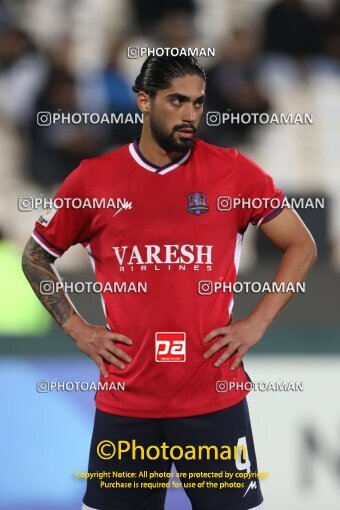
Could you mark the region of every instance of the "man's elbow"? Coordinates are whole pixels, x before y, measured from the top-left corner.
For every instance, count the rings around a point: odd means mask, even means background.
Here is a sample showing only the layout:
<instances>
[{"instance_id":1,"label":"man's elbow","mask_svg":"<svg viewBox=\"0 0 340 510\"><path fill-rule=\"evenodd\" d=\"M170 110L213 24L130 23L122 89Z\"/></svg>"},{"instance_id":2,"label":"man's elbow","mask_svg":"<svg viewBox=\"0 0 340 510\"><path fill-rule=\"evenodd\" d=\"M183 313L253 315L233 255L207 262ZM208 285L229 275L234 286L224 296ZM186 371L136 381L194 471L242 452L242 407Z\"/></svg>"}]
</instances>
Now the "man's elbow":
<instances>
[{"instance_id":1,"label":"man's elbow","mask_svg":"<svg viewBox=\"0 0 340 510\"><path fill-rule=\"evenodd\" d=\"M305 256L307 261L309 265L309 267L312 267L316 262L318 254L317 251L317 246L312 236L310 236L304 247Z\"/></svg>"},{"instance_id":2,"label":"man's elbow","mask_svg":"<svg viewBox=\"0 0 340 510\"><path fill-rule=\"evenodd\" d=\"M314 265L317 259L317 247L315 242L312 236L308 233L307 235L302 237L296 238L288 245L287 249L292 251L298 259L300 264L306 266L308 270Z\"/></svg>"}]
</instances>

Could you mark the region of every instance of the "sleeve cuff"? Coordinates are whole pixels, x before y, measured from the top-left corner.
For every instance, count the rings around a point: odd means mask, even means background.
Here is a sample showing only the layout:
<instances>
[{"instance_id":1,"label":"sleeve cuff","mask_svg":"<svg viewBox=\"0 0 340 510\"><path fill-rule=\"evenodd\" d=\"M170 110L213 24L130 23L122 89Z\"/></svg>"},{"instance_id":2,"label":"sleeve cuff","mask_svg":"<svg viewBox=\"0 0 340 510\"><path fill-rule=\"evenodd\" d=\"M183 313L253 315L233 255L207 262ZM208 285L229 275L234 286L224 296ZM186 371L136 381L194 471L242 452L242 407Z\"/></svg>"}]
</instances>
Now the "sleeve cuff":
<instances>
[{"instance_id":1,"label":"sleeve cuff","mask_svg":"<svg viewBox=\"0 0 340 510\"><path fill-rule=\"evenodd\" d=\"M59 258L64 252L64 251L50 243L45 237L43 234L42 234L35 228L31 235L34 240L45 250L50 254L55 257Z\"/></svg>"},{"instance_id":2,"label":"sleeve cuff","mask_svg":"<svg viewBox=\"0 0 340 510\"><path fill-rule=\"evenodd\" d=\"M258 229L262 226L261 225L270 221L280 214L286 206L282 205L280 206L268 214L262 217L256 225L256 229Z\"/></svg>"}]
</instances>

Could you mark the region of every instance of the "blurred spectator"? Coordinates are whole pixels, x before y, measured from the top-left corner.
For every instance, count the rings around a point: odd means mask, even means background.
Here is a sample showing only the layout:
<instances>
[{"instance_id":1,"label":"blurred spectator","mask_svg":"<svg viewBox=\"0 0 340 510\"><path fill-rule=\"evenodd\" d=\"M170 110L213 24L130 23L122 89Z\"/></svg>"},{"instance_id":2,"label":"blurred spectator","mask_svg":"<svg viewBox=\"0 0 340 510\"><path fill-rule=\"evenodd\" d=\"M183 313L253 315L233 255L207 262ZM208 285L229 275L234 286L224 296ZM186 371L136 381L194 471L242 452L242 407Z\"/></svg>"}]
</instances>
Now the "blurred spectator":
<instances>
[{"instance_id":1,"label":"blurred spectator","mask_svg":"<svg viewBox=\"0 0 340 510\"><path fill-rule=\"evenodd\" d=\"M121 40L112 44L108 55L106 67L101 71L99 78L102 82L103 86L103 94L106 104L106 110L114 112L130 112L136 109L135 95L132 91L131 84L126 78L122 72L119 65L119 59L122 51L122 47L126 48L126 41Z\"/></svg>"},{"instance_id":2,"label":"blurred spectator","mask_svg":"<svg viewBox=\"0 0 340 510\"><path fill-rule=\"evenodd\" d=\"M264 48L267 53L274 53L283 54L298 58L303 57L312 56L320 52L321 48L320 32L321 24L308 8L303 4L302 0L279 0L270 7L265 14L264 19Z\"/></svg>"},{"instance_id":3,"label":"blurred spectator","mask_svg":"<svg viewBox=\"0 0 340 510\"><path fill-rule=\"evenodd\" d=\"M323 48L327 56L339 62L340 64L340 0L337 0L334 4L332 9L326 19L324 24L323 37Z\"/></svg>"},{"instance_id":4,"label":"blurred spectator","mask_svg":"<svg viewBox=\"0 0 340 510\"><path fill-rule=\"evenodd\" d=\"M125 58L128 42L123 38L111 44L107 58L106 64L104 68L90 73L81 77L79 87L79 100L82 108L92 112L102 112L119 114L138 113L135 94L132 90L132 84L126 76L121 68L120 62L123 54ZM140 130L140 126L128 122L121 124L102 125L102 130L105 131L105 136L108 144L124 144L130 142L137 134Z\"/></svg>"},{"instance_id":5,"label":"blurred spectator","mask_svg":"<svg viewBox=\"0 0 340 510\"><path fill-rule=\"evenodd\" d=\"M193 42L195 34L194 18L190 12L185 10L175 10L177 11L172 11L160 17L155 24L154 35L159 42L159 45L166 47L179 47L177 48L189 47Z\"/></svg>"},{"instance_id":6,"label":"blurred spectator","mask_svg":"<svg viewBox=\"0 0 340 510\"><path fill-rule=\"evenodd\" d=\"M63 69L59 64L55 63L51 65L48 77L35 106L35 114L32 120L30 131L31 143L31 176L35 182L44 187L48 187L61 182L79 163L81 159L97 155L103 148L99 141L100 129L96 126L66 123L61 123L38 125L37 120L38 112L59 112L64 115L76 113L81 113L77 101L77 84L75 78L70 71Z\"/></svg>"},{"instance_id":7,"label":"blurred spectator","mask_svg":"<svg viewBox=\"0 0 340 510\"><path fill-rule=\"evenodd\" d=\"M250 31L238 29L233 31L226 43L225 48L220 60L207 74L207 101L206 111L214 111L237 114L248 113L263 113L269 110L269 103L257 83L258 67L257 63L258 55L258 47L256 39ZM252 123L247 124L225 123L213 128L206 128L205 137L212 143L219 143L226 145L244 142L251 131Z\"/></svg>"},{"instance_id":8,"label":"blurred spectator","mask_svg":"<svg viewBox=\"0 0 340 510\"><path fill-rule=\"evenodd\" d=\"M168 20L170 15L175 12L180 12L185 13L191 17L195 15L197 8L195 0L172 0L156 2L151 2L148 0L132 0L132 3L135 14L135 23L143 30L147 32L155 26L153 25L162 18L167 18Z\"/></svg>"},{"instance_id":9,"label":"blurred spectator","mask_svg":"<svg viewBox=\"0 0 340 510\"><path fill-rule=\"evenodd\" d=\"M11 27L7 27L0 32L0 114L4 115L6 119L18 126L23 126L30 119L32 112L32 106L39 91L47 69L46 61L37 51L29 36L19 28Z\"/></svg>"},{"instance_id":10,"label":"blurred spectator","mask_svg":"<svg viewBox=\"0 0 340 510\"><path fill-rule=\"evenodd\" d=\"M80 79L80 84L79 97L82 105L91 111L122 112L127 113L135 110L136 106L135 95L132 91L132 83L125 75L122 69L121 62L122 58L126 58L126 50L128 46L128 42L124 39L119 40L111 43L104 67L98 70L83 74Z\"/></svg>"}]
</instances>

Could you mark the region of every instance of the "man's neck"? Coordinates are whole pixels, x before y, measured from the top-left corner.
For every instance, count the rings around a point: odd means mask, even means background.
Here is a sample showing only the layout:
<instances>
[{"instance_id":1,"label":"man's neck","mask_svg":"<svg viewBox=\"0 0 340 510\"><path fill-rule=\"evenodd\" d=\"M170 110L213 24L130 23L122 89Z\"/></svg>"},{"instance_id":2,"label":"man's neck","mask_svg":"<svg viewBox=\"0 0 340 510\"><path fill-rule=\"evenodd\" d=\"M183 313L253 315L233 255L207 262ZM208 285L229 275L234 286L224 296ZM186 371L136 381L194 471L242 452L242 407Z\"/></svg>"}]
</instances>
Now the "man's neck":
<instances>
[{"instance_id":1,"label":"man's neck","mask_svg":"<svg viewBox=\"0 0 340 510\"><path fill-rule=\"evenodd\" d=\"M158 145L153 138L144 136L142 132L142 134L138 146L140 151L146 160L155 165L161 167L165 165L178 158L183 153L177 152L167 152Z\"/></svg>"}]
</instances>

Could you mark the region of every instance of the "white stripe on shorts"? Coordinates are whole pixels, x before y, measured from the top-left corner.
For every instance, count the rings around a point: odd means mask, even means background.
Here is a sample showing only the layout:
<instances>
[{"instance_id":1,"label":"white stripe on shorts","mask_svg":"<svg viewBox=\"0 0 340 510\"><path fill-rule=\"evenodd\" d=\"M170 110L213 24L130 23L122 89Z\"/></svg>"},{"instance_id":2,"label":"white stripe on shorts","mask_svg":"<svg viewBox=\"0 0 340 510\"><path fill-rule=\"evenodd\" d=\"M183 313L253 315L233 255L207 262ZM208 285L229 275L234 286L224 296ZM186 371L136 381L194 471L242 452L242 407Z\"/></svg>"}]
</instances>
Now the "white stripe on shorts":
<instances>
[{"instance_id":1,"label":"white stripe on shorts","mask_svg":"<svg viewBox=\"0 0 340 510\"><path fill-rule=\"evenodd\" d=\"M81 510L99 510L97 509L92 508L94 507L89 507L83 503L82 506Z\"/></svg>"},{"instance_id":2,"label":"white stripe on shorts","mask_svg":"<svg viewBox=\"0 0 340 510\"><path fill-rule=\"evenodd\" d=\"M261 504L256 507L254 507L248 510L264 510L264 502L261 503ZM86 507L85 510L87 510L88 507Z\"/></svg>"}]
</instances>

